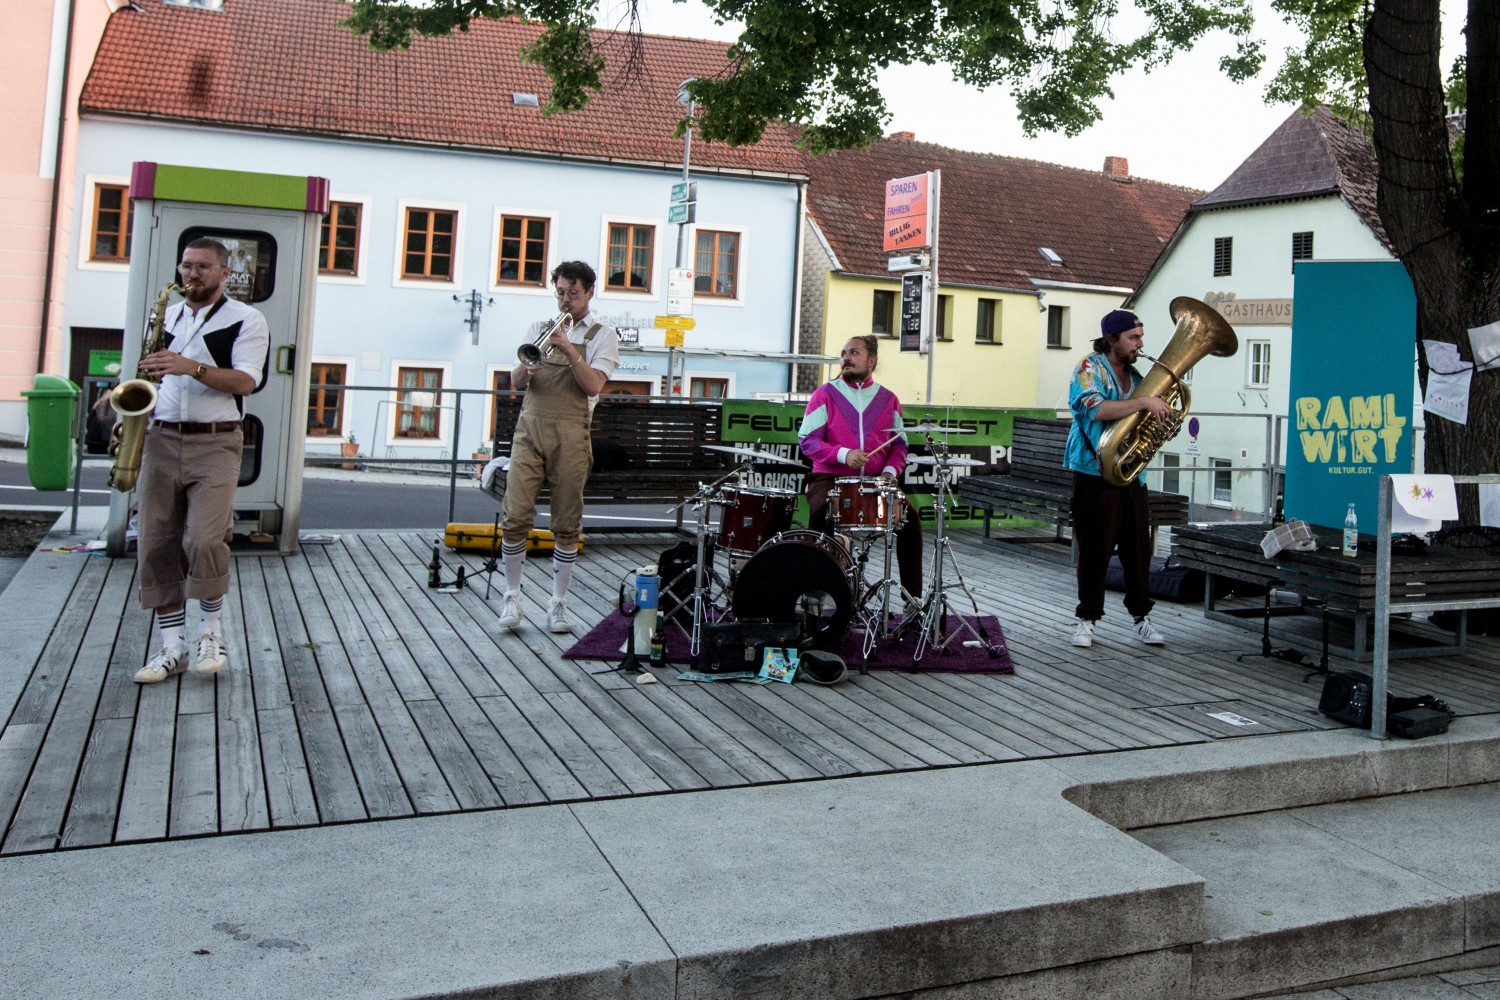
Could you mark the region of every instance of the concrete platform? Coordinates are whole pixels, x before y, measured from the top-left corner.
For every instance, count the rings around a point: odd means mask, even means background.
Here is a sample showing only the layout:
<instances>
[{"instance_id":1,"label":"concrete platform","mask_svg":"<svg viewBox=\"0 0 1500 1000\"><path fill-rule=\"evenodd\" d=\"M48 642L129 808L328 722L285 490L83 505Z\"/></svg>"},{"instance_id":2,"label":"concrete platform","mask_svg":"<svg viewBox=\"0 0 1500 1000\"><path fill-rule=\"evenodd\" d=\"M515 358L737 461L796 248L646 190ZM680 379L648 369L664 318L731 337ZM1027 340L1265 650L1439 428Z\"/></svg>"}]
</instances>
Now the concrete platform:
<instances>
[{"instance_id":1,"label":"concrete platform","mask_svg":"<svg viewBox=\"0 0 1500 1000\"><path fill-rule=\"evenodd\" d=\"M1500 719L1463 719L1462 731L1413 743L1375 743L1356 731L1303 734L1047 762L1014 763L61 852L0 859L0 960L8 996L281 997L709 998L1004 997L1241 997L1425 962L1494 956L1498 786L1448 787L1454 778L1481 779L1473 759L1500 760ZM1188 789L1240 784L1259 791L1244 803L1274 809L1123 833L1133 811L1153 815L1176 777ZM1330 796L1378 796L1290 811L1275 802L1301 799L1309 785ZM1109 803L1110 823L1090 815L1075 802Z\"/></svg>"}]
</instances>

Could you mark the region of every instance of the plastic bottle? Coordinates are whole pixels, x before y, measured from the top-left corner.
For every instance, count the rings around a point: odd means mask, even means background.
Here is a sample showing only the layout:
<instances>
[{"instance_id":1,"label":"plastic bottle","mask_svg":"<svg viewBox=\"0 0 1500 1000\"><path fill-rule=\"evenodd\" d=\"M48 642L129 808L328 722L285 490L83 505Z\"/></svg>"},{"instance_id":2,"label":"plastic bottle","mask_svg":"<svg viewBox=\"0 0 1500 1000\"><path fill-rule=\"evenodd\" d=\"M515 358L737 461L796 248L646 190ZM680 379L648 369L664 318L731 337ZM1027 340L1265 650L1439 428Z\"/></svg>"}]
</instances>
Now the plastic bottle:
<instances>
[{"instance_id":1,"label":"plastic bottle","mask_svg":"<svg viewBox=\"0 0 1500 1000\"><path fill-rule=\"evenodd\" d=\"M657 620L659 593L658 567L654 564L640 567L635 573L635 603L638 610L632 621L637 649L648 649L653 636L657 631Z\"/></svg>"},{"instance_id":2,"label":"plastic bottle","mask_svg":"<svg viewBox=\"0 0 1500 1000\"><path fill-rule=\"evenodd\" d=\"M1355 503L1350 503L1344 521L1341 551L1342 555L1352 557L1357 555L1358 547L1358 530Z\"/></svg>"},{"instance_id":3,"label":"plastic bottle","mask_svg":"<svg viewBox=\"0 0 1500 1000\"><path fill-rule=\"evenodd\" d=\"M441 569L440 552L440 542L434 542L432 558L428 566L428 588L438 588L440 585L440 573Z\"/></svg>"}]
</instances>

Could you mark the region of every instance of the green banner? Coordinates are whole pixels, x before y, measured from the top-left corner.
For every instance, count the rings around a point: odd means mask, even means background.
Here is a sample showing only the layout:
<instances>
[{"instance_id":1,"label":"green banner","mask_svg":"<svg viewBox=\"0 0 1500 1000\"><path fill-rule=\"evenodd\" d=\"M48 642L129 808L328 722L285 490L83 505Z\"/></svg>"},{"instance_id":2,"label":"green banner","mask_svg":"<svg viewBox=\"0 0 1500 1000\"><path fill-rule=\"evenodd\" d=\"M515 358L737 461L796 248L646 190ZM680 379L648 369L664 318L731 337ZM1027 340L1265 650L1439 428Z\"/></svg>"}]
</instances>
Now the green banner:
<instances>
[{"instance_id":1,"label":"green banner","mask_svg":"<svg viewBox=\"0 0 1500 1000\"><path fill-rule=\"evenodd\" d=\"M121 375L122 350L116 349L93 349L89 351L87 371L88 376L117 378Z\"/></svg>"},{"instance_id":2,"label":"green banner","mask_svg":"<svg viewBox=\"0 0 1500 1000\"><path fill-rule=\"evenodd\" d=\"M905 407L904 420L908 426L928 420L959 431L940 434L908 433L909 460L900 484L927 525L935 522L934 496L940 476L936 465L915 463L911 459L932 454L932 446L946 444L949 453L980 464L951 467L950 490L964 474L995 474L1007 468L1014 416L1056 416L1051 409L956 407ZM758 443L761 449L801 462L796 438L806 403L724 399L721 412L721 440L727 443ZM803 491L804 470L762 462L747 476L747 486ZM945 523L955 526L979 526L984 513L970 507L951 497ZM806 524L805 500L798 503L799 524Z\"/></svg>"}]
</instances>

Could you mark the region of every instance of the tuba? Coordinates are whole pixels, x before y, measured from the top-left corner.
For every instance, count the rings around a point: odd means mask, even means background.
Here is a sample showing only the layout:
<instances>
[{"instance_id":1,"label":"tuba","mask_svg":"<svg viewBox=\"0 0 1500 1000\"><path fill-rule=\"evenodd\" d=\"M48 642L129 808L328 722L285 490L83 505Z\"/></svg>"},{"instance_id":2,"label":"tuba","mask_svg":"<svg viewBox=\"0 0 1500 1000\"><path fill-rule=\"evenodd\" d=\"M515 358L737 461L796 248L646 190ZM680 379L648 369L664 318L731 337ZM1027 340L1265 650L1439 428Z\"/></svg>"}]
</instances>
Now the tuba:
<instances>
[{"instance_id":1,"label":"tuba","mask_svg":"<svg viewBox=\"0 0 1500 1000\"><path fill-rule=\"evenodd\" d=\"M110 404L119 416L111 432L109 451L114 460L109 476L109 485L124 494L134 488L139 474L146 427L157 402L157 390L153 378L138 368L136 378L121 383L110 397ZM171 293L182 293L186 290L175 283L168 283L158 295L143 335L139 358L143 359L165 348L165 314Z\"/></svg>"},{"instance_id":2,"label":"tuba","mask_svg":"<svg viewBox=\"0 0 1500 1000\"><path fill-rule=\"evenodd\" d=\"M1135 481L1146 468L1162 445L1177 434L1190 407L1191 392L1181 377L1205 356L1230 357L1237 351L1237 337L1231 325L1213 308L1195 298L1180 296L1170 301L1169 312L1177 327L1172 338L1153 366L1131 394L1131 398L1147 395L1157 396L1173 408L1167 419L1159 419L1145 411L1139 411L1113 422L1101 437L1098 456L1102 477L1115 486L1125 486Z\"/></svg>"}]
</instances>

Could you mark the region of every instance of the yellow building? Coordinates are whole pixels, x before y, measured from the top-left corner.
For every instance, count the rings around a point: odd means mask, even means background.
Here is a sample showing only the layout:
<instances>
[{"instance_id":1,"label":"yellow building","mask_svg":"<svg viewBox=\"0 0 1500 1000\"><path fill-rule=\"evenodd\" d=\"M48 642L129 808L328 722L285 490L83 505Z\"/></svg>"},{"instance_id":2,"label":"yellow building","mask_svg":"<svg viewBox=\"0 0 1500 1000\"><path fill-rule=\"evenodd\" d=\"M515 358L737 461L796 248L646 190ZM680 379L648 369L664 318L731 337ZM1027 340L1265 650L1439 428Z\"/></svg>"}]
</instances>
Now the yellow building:
<instances>
[{"instance_id":1,"label":"yellow building","mask_svg":"<svg viewBox=\"0 0 1500 1000\"><path fill-rule=\"evenodd\" d=\"M1110 156L1099 173L915 142L911 133L898 133L870 148L829 154L812 159L803 263L801 351L836 355L850 336L873 334L882 338L877 379L897 393L911 414L921 405L1026 407L1066 405L1066 380L1077 358L1089 352L1103 314L1119 306L1146 273L1192 201L1203 192L1130 177L1125 159ZM900 352L901 275L888 269L882 229L886 180L939 170L937 344L930 363L924 354ZM799 373L798 391L811 391L821 374L812 368Z\"/></svg>"}]
</instances>

